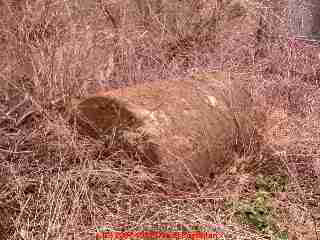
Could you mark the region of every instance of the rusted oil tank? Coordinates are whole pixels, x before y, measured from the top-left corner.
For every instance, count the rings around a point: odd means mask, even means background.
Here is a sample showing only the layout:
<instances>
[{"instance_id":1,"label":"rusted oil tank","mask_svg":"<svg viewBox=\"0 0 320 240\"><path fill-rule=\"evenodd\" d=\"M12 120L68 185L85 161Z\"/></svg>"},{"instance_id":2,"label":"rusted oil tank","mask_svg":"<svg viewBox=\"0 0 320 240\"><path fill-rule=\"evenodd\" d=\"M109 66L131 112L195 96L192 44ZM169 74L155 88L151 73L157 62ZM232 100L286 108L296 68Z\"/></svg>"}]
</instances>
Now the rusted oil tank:
<instances>
[{"instance_id":1,"label":"rusted oil tank","mask_svg":"<svg viewBox=\"0 0 320 240\"><path fill-rule=\"evenodd\" d=\"M71 115L76 122L80 133L96 138L116 132L127 144L139 149L139 153L145 155L143 159L148 159L148 164L158 165L168 180L178 184L195 184L205 177L222 173L227 166L232 162L234 153L244 151L258 139L255 125L256 113L252 110L253 104L250 94L243 86L239 79L223 72L214 72L212 73L202 73L194 74L187 78L168 81L160 81L111 91L103 92L88 97L72 106Z\"/></svg>"}]
</instances>

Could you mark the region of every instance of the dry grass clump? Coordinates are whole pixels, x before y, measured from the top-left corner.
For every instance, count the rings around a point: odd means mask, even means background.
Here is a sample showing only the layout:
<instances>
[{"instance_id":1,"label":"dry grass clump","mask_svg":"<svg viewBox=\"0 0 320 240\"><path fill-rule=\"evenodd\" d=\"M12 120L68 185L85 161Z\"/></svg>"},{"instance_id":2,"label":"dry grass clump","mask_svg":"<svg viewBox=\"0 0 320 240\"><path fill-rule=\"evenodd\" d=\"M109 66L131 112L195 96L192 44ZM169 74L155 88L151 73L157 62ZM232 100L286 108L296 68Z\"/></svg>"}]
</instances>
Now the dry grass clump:
<instances>
[{"instance_id":1,"label":"dry grass clump","mask_svg":"<svg viewBox=\"0 0 320 240\"><path fill-rule=\"evenodd\" d=\"M48 0L24 1L0 1L0 160L1 164L0 181L0 239L85 239L94 235L96 226L106 226L112 229L122 226L139 227L149 224L162 223L199 224L224 224L225 238L236 239L240 236L249 239L276 236L277 232L287 232L287 239L317 239L319 230L319 109L320 103L318 59L318 46L300 42L288 42L285 27L286 1L281 1L277 4L265 1L145 1L72 1ZM143 164L137 149L124 150L126 146L112 134L104 139L91 139L80 134L66 120L67 110L73 99L87 95L101 89L107 90L118 87L179 76L203 69L218 69L231 70L247 81L247 86L257 102L257 111L267 112L267 119L262 119L260 131L266 143L254 154L246 153L242 156L235 156L234 164L223 174L208 182L197 192L193 189L177 189L158 180L158 169L147 169ZM279 183L278 176L288 176L288 181ZM246 218L246 223L239 221L238 216ZM262 215L256 214L256 209L262 209Z\"/></svg>"},{"instance_id":2,"label":"dry grass clump","mask_svg":"<svg viewBox=\"0 0 320 240\"><path fill-rule=\"evenodd\" d=\"M261 82L259 82L260 92L264 97L263 102L268 106L266 109L268 117L264 127L265 131L264 135L266 143L272 150L272 155L289 176L289 184L286 193L278 196L277 202L283 203L287 201L289 204L288 208L280 205L286 211L286 215L289 219L285 221L288 226L290 237L300 239L317 239L318 235L319 210L318 205L319 197L318 193L319 175L316 165L318 164L319 152L319 133L318 129L320 117L318 109L319 103L319 89L317 71L319 48L301 41L288 42L278 43L275 49L277 53L273 52L264 59L264 64L271 58L267 68L263 69L262 65L258 66L258 70ZM299 211L298 208L304 208L306 211ZM279 44L283 50L279 51ZM291 224L294 223L295 227Z\"/></svg>"}]
</instances>

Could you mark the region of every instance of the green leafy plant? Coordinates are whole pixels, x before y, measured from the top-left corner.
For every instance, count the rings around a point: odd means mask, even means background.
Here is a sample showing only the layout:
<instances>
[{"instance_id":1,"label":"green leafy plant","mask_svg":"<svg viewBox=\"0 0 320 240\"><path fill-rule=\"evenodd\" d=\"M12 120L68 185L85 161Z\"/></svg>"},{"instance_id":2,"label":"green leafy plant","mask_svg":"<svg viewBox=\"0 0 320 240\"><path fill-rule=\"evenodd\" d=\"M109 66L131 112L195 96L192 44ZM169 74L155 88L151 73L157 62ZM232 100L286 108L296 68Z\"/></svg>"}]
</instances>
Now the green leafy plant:
<instances>
[{"instance_id":1,"label":"green leafy plant","mask_svg":"<svg viewBox=\"0 0 320 240\"><path fill-rule=\"evenodd\" d=\"M255 226L257 230L265 232L269 232L273 227L272 226L272 217L271 215L272 209L269 205L269 194L266 192L259 191L256 195L254 200L240 203L240 204L238 208L238 216L246 223L250 225Z\"/></svg>"},{"instance_id":2,"label":"green leafy plant","mask_svg":"<svg viewBox=\"0 0 320 240\"><path fill-rule=\"evenodd\" d=\"M260 175L257 176L255 186L258 191L260 190L270 192L282 192L286 191L286 189L288 182L288 176L284 175L274 175L264 176L260 174Z\"/></svg>"},{"instance_id":3,"label":"green leafy plant","mask_svg":"<svg viewBox=\"0 0 320 240\"><path fill-rule=\"evenodd\" d=\"M279 240L283 240L288 239L288 234L286 231L280 232L275 223L274 210L271 204L272 202L272 193L285 191L287 186L288 180L287 176L276 175L272 175L268 176L258 175L256 179L255 186L257 190L253 198L247 200L243 200L235 204L236 212L236 216L243 222L248 225L253 226L259 231L264 232L262 233L272 234L273 238L271 239Z\"/></svg>"},{"instance_id":4,"label":"green leafy plant","mask_svg":"<svg viewBox=\"0 0 320 240\"><path fill-rule=\"evenodd\" d=\"M272 240L287 240L289 239L288 232L289 231L282 231L277 233L273 236L275 237L272 237Z\"/></svg>"}]
</instances>

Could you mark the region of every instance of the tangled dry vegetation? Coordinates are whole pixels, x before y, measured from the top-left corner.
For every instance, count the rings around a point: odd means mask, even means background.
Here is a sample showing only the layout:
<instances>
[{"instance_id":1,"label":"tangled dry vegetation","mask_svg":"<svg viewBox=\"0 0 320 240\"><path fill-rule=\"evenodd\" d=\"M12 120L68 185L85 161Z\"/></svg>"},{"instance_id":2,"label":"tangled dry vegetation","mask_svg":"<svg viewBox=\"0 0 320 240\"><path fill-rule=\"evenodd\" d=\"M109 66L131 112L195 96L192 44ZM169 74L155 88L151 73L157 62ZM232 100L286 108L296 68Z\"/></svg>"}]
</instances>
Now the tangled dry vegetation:
<instances>
[{"instance_id":1,"label":"tangled dry vegetation","mask_svg":"<svg viewBox=\"0 0 320 240\"><path fill-rule=\"evenodd\" d=\"M167 1L149 0L121 1L1 0L0 5L0 119L0 239L86 239L94 237L96 226L106 226L114 230L118 225L136 227L157 223L202 224L223 224L225 239L320 239L320 200L320 133L319 46L307 43L293 43L287 40L285 1L226 1ZM178 189L155 180L157 169L145 169L134 151L125 151L120 142L96 140L79 135L65 119L66 110L73 99L85 96L101 89L106 90L147 82L173 78L208 69L231 71L244 79L256 101L257 111L265 112L267 117L258 128L265 142L259 150L249 155L235 156L234 163L225 173L207 182L199 189Z\"/></svg>"}]
</instances>

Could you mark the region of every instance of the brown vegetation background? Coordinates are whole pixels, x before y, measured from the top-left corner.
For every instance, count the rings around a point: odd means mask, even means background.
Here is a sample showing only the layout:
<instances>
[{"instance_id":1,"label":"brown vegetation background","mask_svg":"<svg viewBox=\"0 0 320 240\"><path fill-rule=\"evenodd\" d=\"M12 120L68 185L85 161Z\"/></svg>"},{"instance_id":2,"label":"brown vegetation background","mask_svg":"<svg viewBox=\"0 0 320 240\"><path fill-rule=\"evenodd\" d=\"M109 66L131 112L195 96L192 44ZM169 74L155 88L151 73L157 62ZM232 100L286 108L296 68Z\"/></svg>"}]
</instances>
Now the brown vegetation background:
<instances>
[{"instance_id":1,"label":"brown vegetation background","mask_svg":"<svg viewBox=\"0 0 320 240\"><path fill-rule=\"evenodd\" d=\"M224 224L225 235L231 239L243 236L247 239L260 239L274 236L275 232L286 231L288 236L283 239L319 239L320 153L320 121L319 59L320 49L316 43L289 40L287 28L287 1L202 0L186 1L127 0L119 1L2 0L0 6L0 239L85 239L93 237L97 226L109 226L112 230L117 225L142 226L149 223L167 222L213 224ZM139 162L134 152L124 151L121 143L109 139L97 140L81 136L65 119L68 107L72 104L72 99L81 98L98 91L118 88L165 79L172 79L207 70L231 71L246 82L248 89L254 96L257 110L267 113L267 118L259 129L264 139L264 146L252 155L234 156L234 164L223 174L209 181L199 190L177 189L154 180L158 169L146 170ZM273 223L265 221L277 230L261 232L252 226L238 221L236 208L225 204L231 202L233 206L244 200L254 199L256 195L255 183L257 176L287 175L289 180L286 190L273 192L270 208L274 209Z\"/></svg>"}]
</instances>

